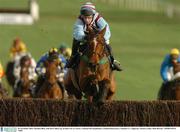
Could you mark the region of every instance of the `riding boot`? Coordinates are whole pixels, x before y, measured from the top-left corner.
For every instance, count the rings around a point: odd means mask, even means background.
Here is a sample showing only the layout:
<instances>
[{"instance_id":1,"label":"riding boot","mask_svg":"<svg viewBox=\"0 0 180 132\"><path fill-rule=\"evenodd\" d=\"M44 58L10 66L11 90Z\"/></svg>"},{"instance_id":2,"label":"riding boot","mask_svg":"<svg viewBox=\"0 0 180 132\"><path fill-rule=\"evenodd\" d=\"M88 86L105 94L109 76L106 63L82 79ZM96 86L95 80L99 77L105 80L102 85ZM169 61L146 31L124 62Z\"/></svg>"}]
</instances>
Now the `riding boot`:
<instances>
[{"instance_id":1,"label":"riding boot","mask_svg":"<svg viewBox=\"0 0 180 132\"><path fill-rule=\"evenodd\" d=\"M114 59L111 46L108 44L106 44L106 47L109 53L110 57L111 66L112 70L122 71L122 69L120 63L119 61L118 63L118 61Z\"/></svg>"},{"instance_id":2,"label":"riding boot","mask_svg":"<svg viewBox=\"0 0 180 132\"><path fill-rule=\"evenodd\" d=\"M67 68L73 68L77 66L77 59L79 55L78 51L80 43L80 41L78 41L74 39L73 38L72 52L72 54L69 60L66 65Z\"/></svg>"}]
</instances>

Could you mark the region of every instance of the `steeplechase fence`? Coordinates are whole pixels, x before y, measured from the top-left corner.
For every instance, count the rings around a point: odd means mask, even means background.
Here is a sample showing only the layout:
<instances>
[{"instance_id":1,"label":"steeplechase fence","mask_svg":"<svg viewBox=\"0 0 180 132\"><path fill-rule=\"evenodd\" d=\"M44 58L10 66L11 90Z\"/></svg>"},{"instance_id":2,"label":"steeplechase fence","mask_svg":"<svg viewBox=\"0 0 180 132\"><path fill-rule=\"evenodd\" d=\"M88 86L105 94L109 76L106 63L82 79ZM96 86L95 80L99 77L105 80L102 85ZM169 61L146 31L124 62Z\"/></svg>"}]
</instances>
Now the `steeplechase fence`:
<instances>
[{"instance_id":1,"label":"steeplechase fence","mask_svg":"<svg viewBox=\"0 0 180 132\"><path fill-rule=\"evenodd\" d=\"M33 99L0 99L0 125L3 126L180 126L180 101L118 101L108 102L103 105L99 106L96 104L90 104L84 101L63 101L55 100Z\"/></svg>"}]
</instances>

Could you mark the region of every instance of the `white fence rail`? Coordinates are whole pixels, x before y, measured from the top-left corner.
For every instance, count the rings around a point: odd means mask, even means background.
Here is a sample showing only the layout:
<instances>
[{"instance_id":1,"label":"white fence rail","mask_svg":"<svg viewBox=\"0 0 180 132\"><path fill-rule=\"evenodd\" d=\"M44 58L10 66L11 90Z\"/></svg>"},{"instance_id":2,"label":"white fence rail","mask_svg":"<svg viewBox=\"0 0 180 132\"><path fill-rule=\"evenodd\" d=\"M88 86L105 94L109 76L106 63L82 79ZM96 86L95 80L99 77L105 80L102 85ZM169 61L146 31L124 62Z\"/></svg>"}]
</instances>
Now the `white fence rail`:
<instances>
[{"instance_id":1,"label":"white fence rail","mask_svg":"<svg viewBox=\"0 0 180 132\"><path fill-rule=\"evenodd\" d=\"M117 6L120 8L128 9L133 10L151 11L154 12L162 12L166 13L167 16L171 18L175 15L179 15L180 17L180 7L167 2L166 0L96 0L98 1L112 5Z\"/></svg>"}]
</instances>

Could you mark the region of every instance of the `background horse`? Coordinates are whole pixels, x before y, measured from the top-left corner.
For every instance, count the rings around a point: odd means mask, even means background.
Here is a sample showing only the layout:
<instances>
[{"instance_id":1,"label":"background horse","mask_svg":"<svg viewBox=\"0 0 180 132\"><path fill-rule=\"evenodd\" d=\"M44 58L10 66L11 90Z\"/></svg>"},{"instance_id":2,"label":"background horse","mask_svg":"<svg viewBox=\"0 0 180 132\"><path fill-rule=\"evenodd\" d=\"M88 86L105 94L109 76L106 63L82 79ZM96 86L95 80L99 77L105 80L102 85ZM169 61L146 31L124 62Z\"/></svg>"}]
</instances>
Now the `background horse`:
<instances>
[{"instance_id":1,"label":"background horse","mask_svg":"<svg viewBox=\"0 0 180 132\"><path fill-rule=\"evenodd\" d=\"M15 81L15 77L13 73L14 73L14 66L15 62L13 61L9 61L7 64L5 74L6 74L6 78L9 84L13 89L14 87Z\"/></svg>"},{"instance_id":2,"label":"background horse","mask_svg":"<svg viewBox=\"0 0 180 132\"><path fill-rule=\"evenodd\" d=\"M89 102L98 102L102 103L106 100L111 100L112 97L115 92L115 80L114 75L110 67L110 65L108 57L109 55L106 49L106 45L105 43L104 36L106 29L105 27L104 29L97 34L92 30L88 29L89 33L88 38L88 42L84 45L86 45L85 49L82 51L82 55L80 58L80 62L78 66L75 70L69 69L67 74L65 77L65 86L69 95L72 96L73 94L76 98L81 99L82 97L82 93L85 93L85 97L87 97Z\"/></svg>"},{"instance_id":3,"label":"background horse","mask_svg":"<svg viewBox=\"0 0 180 132\"><path fill-rule=\"evenodd\" d=\"M176 62L173 62L173 74L174 72L173 80L169 82L165 83L167 84L162 84L161 88L159 92L158 99L165 100L180 100L180 63Z\"/></svg>"},{"instance_id":4,"label":"background horse","mask_svg":"<svg viewBox=\"0 0 180 132\"><path fill-rule=\"evenodd\" d=\"M20 75L20 79L17 83L16 85L17 85L15 89L14 87L14 95L12 96L16 97L20 97L27 98L32 97L32 95L31 90L34 83L34 81L30 80L29 77L29 68L31 64L31 58L28 56L23 56L20 60L20 68L21 66Z\"/></svg>"},{"instance_id":5,"label":"background horse","mask_svg":"<svg viewBox=\"0 0 180 132\"><path fill-rule=\"evenodd\" d=\"M48 98L63 99L63 88L60 87L58 83L57 74L59 63L60 63L58 59L53 59L49 58L48 60L44 62L44 65L46 69L45 78L45 79L42 85L39 89L37 93L37 97L40 98Z\"/></svg>"}]
</instances>

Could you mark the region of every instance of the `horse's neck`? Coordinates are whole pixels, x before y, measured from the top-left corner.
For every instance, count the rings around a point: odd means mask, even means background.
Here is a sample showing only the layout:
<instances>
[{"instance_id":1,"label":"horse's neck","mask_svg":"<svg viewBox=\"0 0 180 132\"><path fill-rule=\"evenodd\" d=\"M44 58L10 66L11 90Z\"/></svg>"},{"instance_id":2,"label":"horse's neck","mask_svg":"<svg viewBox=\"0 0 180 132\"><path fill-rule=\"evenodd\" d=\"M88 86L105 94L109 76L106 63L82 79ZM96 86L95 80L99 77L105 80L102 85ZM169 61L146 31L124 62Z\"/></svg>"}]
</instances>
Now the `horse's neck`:
<instances>
[{"instance_id":1,"label":"horse's neck","mask_svg":"<svg viewBox=\"0 0 180 132\"><path fill-rule=\"evenodd\" d=\"M57 82L56 72L54 71L50 71L46 73L46 81L51 82L49 83L53 83Z\"/></svg>"},{"instance_id":2,"label":"horse's neck","mask_svg":"<svg viewBox=\"0 0 180 132\"><path fill-rule=\"evenodd\" d=\"M21 78L25 80L29 80L29 67L23 67L21 68L21 72L20 75L21 73Z\"/></svg>"},{"instance_id":3,"label":"horse's neck","mask_svg":"<svg viewBox=\"0 0 180 132\"><path fill-rule=\"evenodd\" d=\"M176 73L175 72L173 79L173 80L178 79L180 79L180 71Z\"/></svg>"},{"instance_id":4,"label":"horse's neck","mask_svg":"<svg viewBox=\"0 0 180 132\"><path fill-rule=\"evenodd\" d=\"M173 65L173 69L174 73L175 74L179 72L180 72L180 63L177 63Z\"/></svg>"}]
</instances>

